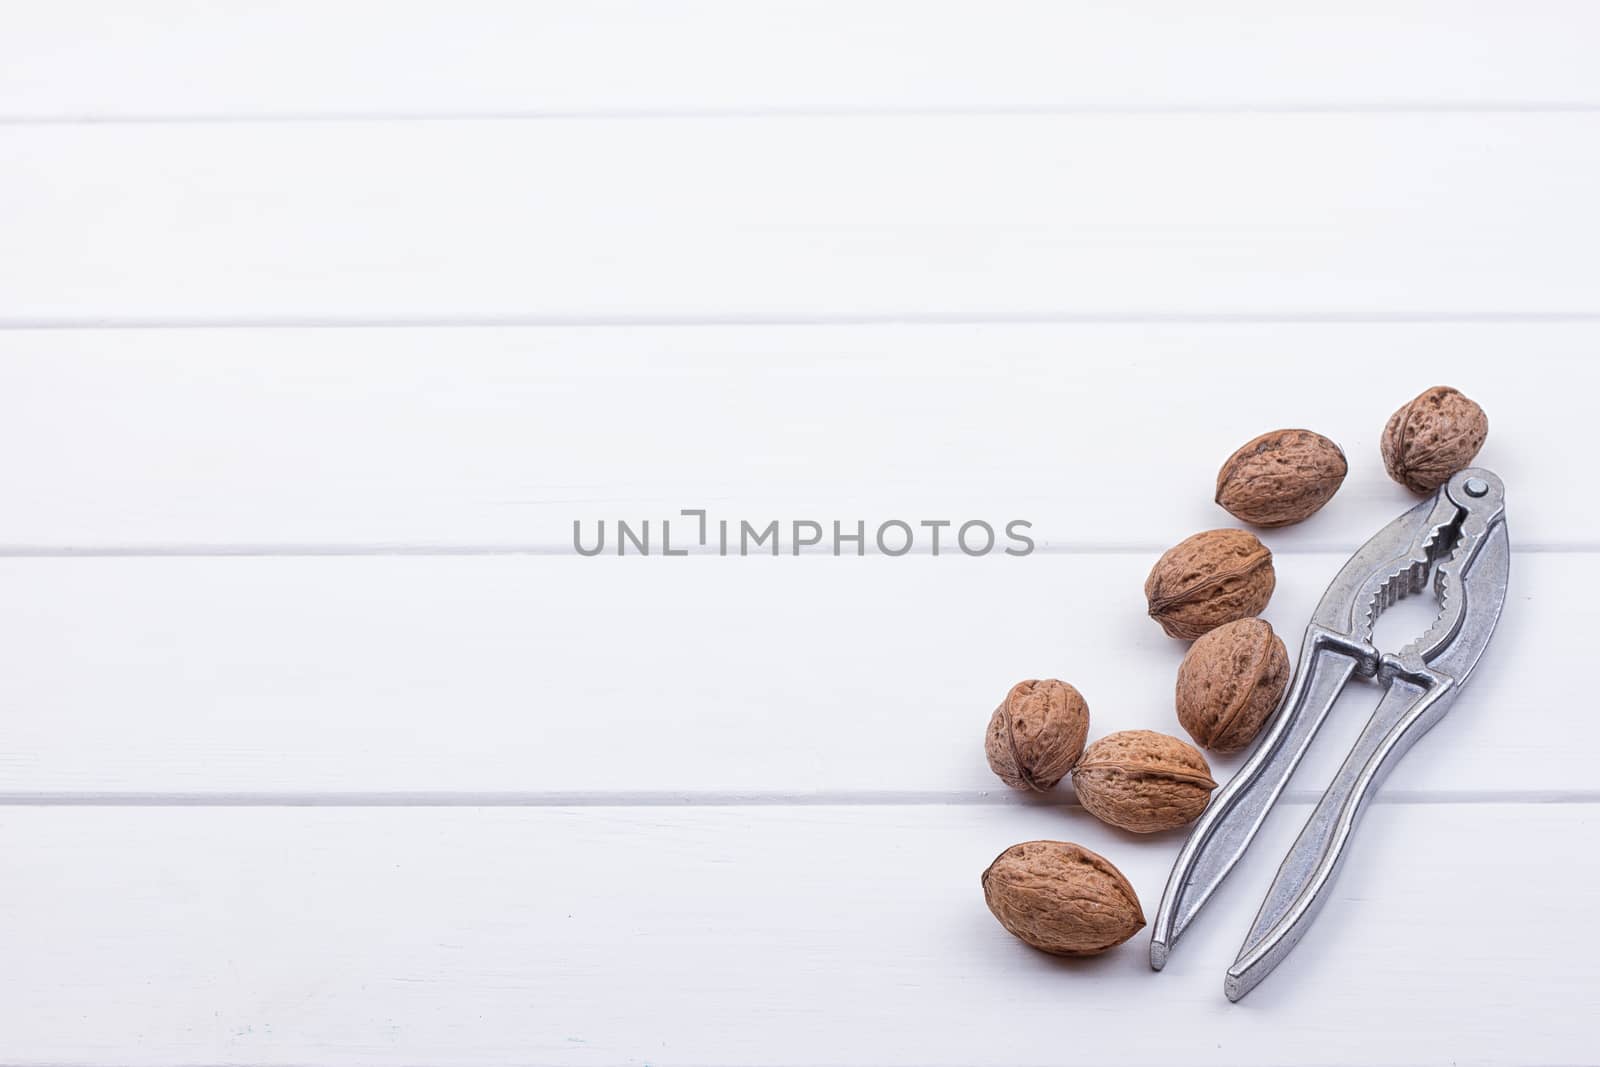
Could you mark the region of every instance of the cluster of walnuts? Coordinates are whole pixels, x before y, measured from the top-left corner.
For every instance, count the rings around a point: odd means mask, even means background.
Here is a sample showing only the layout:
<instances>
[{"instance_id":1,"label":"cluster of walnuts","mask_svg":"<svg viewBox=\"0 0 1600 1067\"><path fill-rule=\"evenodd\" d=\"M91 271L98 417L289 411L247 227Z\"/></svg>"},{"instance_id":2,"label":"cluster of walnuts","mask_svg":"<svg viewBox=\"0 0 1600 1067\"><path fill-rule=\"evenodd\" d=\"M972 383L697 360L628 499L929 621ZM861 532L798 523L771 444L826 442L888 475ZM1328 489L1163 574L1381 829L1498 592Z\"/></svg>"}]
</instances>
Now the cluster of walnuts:
<instances>
[{"instance_id":1,"label":"cluster of walnuts","mask_svg":"<svg viewBox=\"0 0 1600 1067\"><path fill-rule=\"evenodd\" d=\"M1193 642L1179 669L1175 691L1176 718L1197 744L1213 752L1230 753L1249 747L1278 706L1292 673L1284 643L1260 616L1275 589L1272 554L1254 534L1242 529L1217 529L1190 536L1160 556L1144 585L1149 615L1172 637ZM1086 746L1090 711L1079 690L1061 680L1027 680L1013 687L991 717L985 739L989 765L1010 787L1039 791L1051 790L1069 773L1082 809L1111 825L1140 834L1172 829L1190 823L1204 810L1216 785L1203 753L1178 738L1147 730L1114 732ZM1094 955L1120 944L1144 925L1142 907L1127 879L1104 857L1071 842L1030 841L1005 850L982 875L988 907L1010 932L1038 949L1065 956ZM1348 469L1344 453L1332 440L1307 430L1290 428L1261 435L1235 451L1218 472L1215 501L1237 519L1256 527L1274 528L1301 522L1322 508L1340 488ZM1454 388L1431 387L1394 413L1384 429L1380 451L1390 477L1415 493L1431 492L1472 461L1486 439L1488 422L1481 408Z\"/></svg>"}]
</instances>

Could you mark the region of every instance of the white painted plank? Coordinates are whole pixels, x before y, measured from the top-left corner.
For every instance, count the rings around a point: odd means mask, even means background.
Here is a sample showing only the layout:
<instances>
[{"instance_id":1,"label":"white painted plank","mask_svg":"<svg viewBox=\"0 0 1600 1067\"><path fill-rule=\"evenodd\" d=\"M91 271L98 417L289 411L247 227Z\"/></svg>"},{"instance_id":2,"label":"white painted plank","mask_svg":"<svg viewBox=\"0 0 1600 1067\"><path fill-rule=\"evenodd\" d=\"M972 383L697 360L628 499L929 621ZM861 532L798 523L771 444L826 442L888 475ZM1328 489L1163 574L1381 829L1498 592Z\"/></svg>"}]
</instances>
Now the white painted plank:
<instances>
[{"instance_id":1,"label":"white painted plank","mask_svg":"<svg viewBox=\"0 0 1600 1067\"><path fill-rule=\"evenodd\" d=\"M1351 468L1340 494L1307 524L1263 535L1276 550L1351 550L1414 500L1383 474L1377 445L1388 414L1419 390L1442 381L1457 385L1487 408L1492 432L1480 459L1506 479L1516 545L1600 548L1600 503L1578 490L1595 449L1591 402L1600 386L1600 324L1325 324L145 331L0 331L0 453L14 458L0 466L0 550L358 550L378 546L448 550L534 549L570 553L575 519L591 538L599 520L653 521L659 551L660 520L700 506L730 523L804 519L833 523L940 520L1028 521L1043 548L1163 547L1193 532L1234 521L1211 501L1217 468L1240 443L1275 426L1310 426L1342 443Z\"/></svg>"},{"instance_id":2,"label":"white painted plank","mask_svg":"<svg viewBox=\"0 0 1600 1067\"><path fill-rule=\"evenodd\" d=\"M1468 115L1208 115L622 120L3 127L0 131L0 233L25 254L0 258L0 324L204 321L642 320L1112 316L1538 316L1600 313L1600 218L1590 204L1600 177L1600 113Z\"/></svg>"},{"instance_id":3,"label":"white painted plank","mask_svg":"<svg viewBox=\"0 0 1600 1067\"><path fill-rule=\"evenodd\" d=\"M163 0L130 7L101 0L57 1L9 10L0 46L0 118L52 119L353 114L570 113L797 110L1473 106L1568 106L1600 103L1600 83L1589 47L1600 27L1594 6L1577 0L1276 4L1260 0L1227 0L1199 10L1178 0L1131 0L1117 5L1036 0L753 3L730 0L666 4L635 0L588 3L479 0L451 3L303 0L242 9Z\"/></svg>"},{"instance_id":4,"label":"white painted plank","mask_svg":"<svg viewBox=\"0 0 1600 1067\"><path fill-rule=\"evenodd\" d=\"M14 798L273 797L457 798L493 794L516 803L628 795L676 799L908 796L1022 805L986 768L981 741L990 712L1016 680L1056 676L1078 685L1092 707L1092 736L1135 727L1180 733L1171 696L1184 644L1166 638L1145 615L1141 588L1153 553L1008 558L584 559L570 557L10 560L0 562L0 642L7 664L0 681L0 791ZM1517 558L1506 619L1471 688L1387 782L1386 797L1592 796L1600 730L1570 667L1591 656L1586 629L1572 624L1572 591L1600 585L1600 555L1531 554ZM1280 557L1279 588L1267 613L1292 649L1342 554ZM1357 685L1293 786L1303 800L1320 794L1376 699L1376 688ZM1396 613L1395 646L1421 631L1432 612ZM1220 778L1240 760L1215 758Z\"/></svg>"},{"instance_id":5,"label":"white painted plank","mask_svg":"<svg viewBox=\"0 0 1600 1067\"><path fill-rule=\"evenodd\" d=\"M1421 806L1373 808L1333 897L1293 956L1241 1005L1224 1001L1220 979L1304 810L1281 812L1160 975L1148 970L1142 937L1093 962L1060 962L1012 941L985 911L977 876L1001 848L1032 837L1071 837L1110 856L1132 880L1151 915L1179 839L1118 837L1073 812L940 807L461 810L8 809L0 817L0 926L6 1062L333 1064L647 1063L712 1065L1041 1063L1402 1065L1506 1062L1593 1063L1593 1009L1600 941L1584 917L1600 906L1597 853L1573 845L1596 830L1594 806Z\"/></svg>"}]
</instances>

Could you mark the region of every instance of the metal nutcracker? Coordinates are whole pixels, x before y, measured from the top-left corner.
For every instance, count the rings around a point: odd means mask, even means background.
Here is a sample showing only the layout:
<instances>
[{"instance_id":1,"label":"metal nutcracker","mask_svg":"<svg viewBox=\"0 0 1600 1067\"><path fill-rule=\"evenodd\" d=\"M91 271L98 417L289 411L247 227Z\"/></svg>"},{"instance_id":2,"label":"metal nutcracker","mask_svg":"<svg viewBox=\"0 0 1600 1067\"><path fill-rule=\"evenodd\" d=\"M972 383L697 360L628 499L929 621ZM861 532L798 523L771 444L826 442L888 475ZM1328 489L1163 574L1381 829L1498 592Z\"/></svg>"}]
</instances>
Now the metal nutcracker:
<instances>
[{"instance_id":1,"label":"metal nutcracker","mask_svg":"<svg viewBox=\"0 0 1600 1067\"><path fill-rule=\"evenodd\" d=\"M1432 498L1407 511L1366 543L1342 568L1320 602L1304 635L1295 681L1252 755L1200 818L1177 859L1154 922L1150 954L1152 968L1161 969L1180 936L1246 850L1346 683L1356 675L1387 686L1379 705L1282 864L1224 984L1227 997L1236 1002L1264 979L1304 935L1340 868L1359 817L1388 770L1443 714L1468 680L1495 628L1505 600L1510 555L1501 480L1486 469L1470 468L1453 476ZM1441 606L1441 614L1425 634L1395 653L1383 653L1371 642L1376 617L1396 600L1431 588Z\"/></svg>"}]
</instances>

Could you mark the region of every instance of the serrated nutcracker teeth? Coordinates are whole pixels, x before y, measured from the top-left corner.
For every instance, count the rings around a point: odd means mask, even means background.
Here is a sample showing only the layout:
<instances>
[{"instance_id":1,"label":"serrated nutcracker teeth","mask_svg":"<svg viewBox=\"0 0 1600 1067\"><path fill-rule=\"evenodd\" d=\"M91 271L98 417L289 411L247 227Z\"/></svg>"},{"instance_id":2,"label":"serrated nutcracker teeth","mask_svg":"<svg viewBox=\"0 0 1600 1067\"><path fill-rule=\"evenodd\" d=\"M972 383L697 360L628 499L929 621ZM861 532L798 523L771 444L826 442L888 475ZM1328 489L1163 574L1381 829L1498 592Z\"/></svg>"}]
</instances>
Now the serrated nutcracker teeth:
<instances>
[{"instance_id":1,"label":"serrated nutcracker teeth","mask_svg":"<svg viewBox=\"0 0 1600 1067\"><path fill-rule=\"evenodd\" d=\"M1457 524L1455 542L1449 555L1435 567L1433 586L1441 609L1427 630L1401 650L1400 658L1424 659L1453 637L1463 609L1462 570L1468 566L1490 528L1495 512L1470 508L1465 508ZM1491 492L1486 483L1482 492Z\"/></svg>"},{"instance_id":2,"label":"serrated nutcracker teeth","mask_svg":"<svg viewBox=\"0 0 1600 1067\"><path fill-rule=\"evenodd\" d=\"M1433 583L1440 600L1442 616L1444 606L1443 595L1436 582L1430 583L1430 577L1435 577L1440 560L1451 558L1461 543L1463 517L1459 512L1453 519L1435 525L1424 543L1399 566L1386 573L1370 587L1358 635L1363 642L1371 643L1377 620L1387 609L1403 598L1425 591Z\"/></svg>"}]
</instances>

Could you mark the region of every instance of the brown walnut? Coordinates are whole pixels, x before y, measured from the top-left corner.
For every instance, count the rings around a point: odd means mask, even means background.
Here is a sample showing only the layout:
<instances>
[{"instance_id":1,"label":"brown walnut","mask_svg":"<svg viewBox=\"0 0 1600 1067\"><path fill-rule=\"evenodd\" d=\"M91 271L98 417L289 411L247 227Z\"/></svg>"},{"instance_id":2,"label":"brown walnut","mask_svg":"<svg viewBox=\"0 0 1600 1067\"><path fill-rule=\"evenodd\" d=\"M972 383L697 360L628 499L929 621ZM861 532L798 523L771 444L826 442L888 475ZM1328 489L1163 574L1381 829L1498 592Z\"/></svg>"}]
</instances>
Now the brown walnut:
<instances>
[{"instance_id":1,"label":"brown walnut","mask_svg":"<svg viewBox=\"0 0 1600 1067\"><path fill-rule=\"evenodd\" d=\"M1132 730L1110 734L1089 746L1072 775L1079 802L1086 811L1105 822L1131 832L1150 833L1182 826L1201 815L1216 784L1203 755L1194 747L1174 737L1150 731Z\"/></svg>"},{"instance_id":2,"label":"brown walnut","mask_svg":"<svg viewBox=\"0 0 1600 1067\"><path fill-rule=\"evenodd\" d=\"M1055 787L1082 755L1088 731L1089 711L1083 696L1072 686L1056 679L1023 681L1014 686L993 713L986 734L986 751L990 768L1012 788L1044 791Z\"/></svg>"},{"instance_id":3,"label":"brown walnut","mask_svg":"<svg viewBox=\"0 0 1600 1067\"><path fill-rule=\"evenodd\" d=\"M1087 956L1099 954L1125 941L1146 924L1137 895L1125 877L1108 860L1074 843L1040 840L1015 845L1002 852L984 872L981 880L986 902L994 915L1009 932L1037 949L1061 956Z\"/></svg>"},{"instance_id":4,"label":"brown walnut","mask_svg":"<svg viewBox=\"0 0 1600 1067\"><path fill-rule=\"evenodd\" d=\"M1348 472L1347 460L1338 445L1326 437L1304 429L1282 429L1260 435L1239 448L1225 462L1217 475L1215 501L1237 519L1261 527L1279 527L1301 522L1323 507L1339 488Z\"/></svg>"},{"instance_id":5,"label":"brown walnut","mask_svg":"<svg viewBox=\"0 0 1600 1067\"><path fill-rule=\"evenodd\" d=\"M1264 619L1248 618L1225 624L1200 637L1189 650L1179 670L1176 687L1176 709L1180 723L1200 746L1219 752L1235 752L1250 744L1277 706L1290 678L1290 667L1284 643Z\"/></svg>"},{"instance_id":6,"label":"brown walnut","mask_svg":"<svg viewBox=\"0 0 1600 1067\"><path fill-rule=\"evenodd\" d=\"M1164 553L1152 569L1145 584L1149 615L1158 621L1168 636L1192 640L1223 624L1259 614L1266 606L1276 585L1271 553L1252 533L1237 529L1218 529L1193 535Z\"/></svg>"},{"instance_id":7,"label":"brown walnut","mask_svg":"<svg viewBox=\"0 0 1600 1067\"><path fill-rule=\"evenodd\" d=\"M1478 405L1453 387L1437 386L1425 391L1393 414L1382 433L1381 450L1385 466L1391 478L1416 493L1432 492L1459 471L1469 466L1486 440L1488 425L1487 417Z\"/></svg>"}]
</instances>

